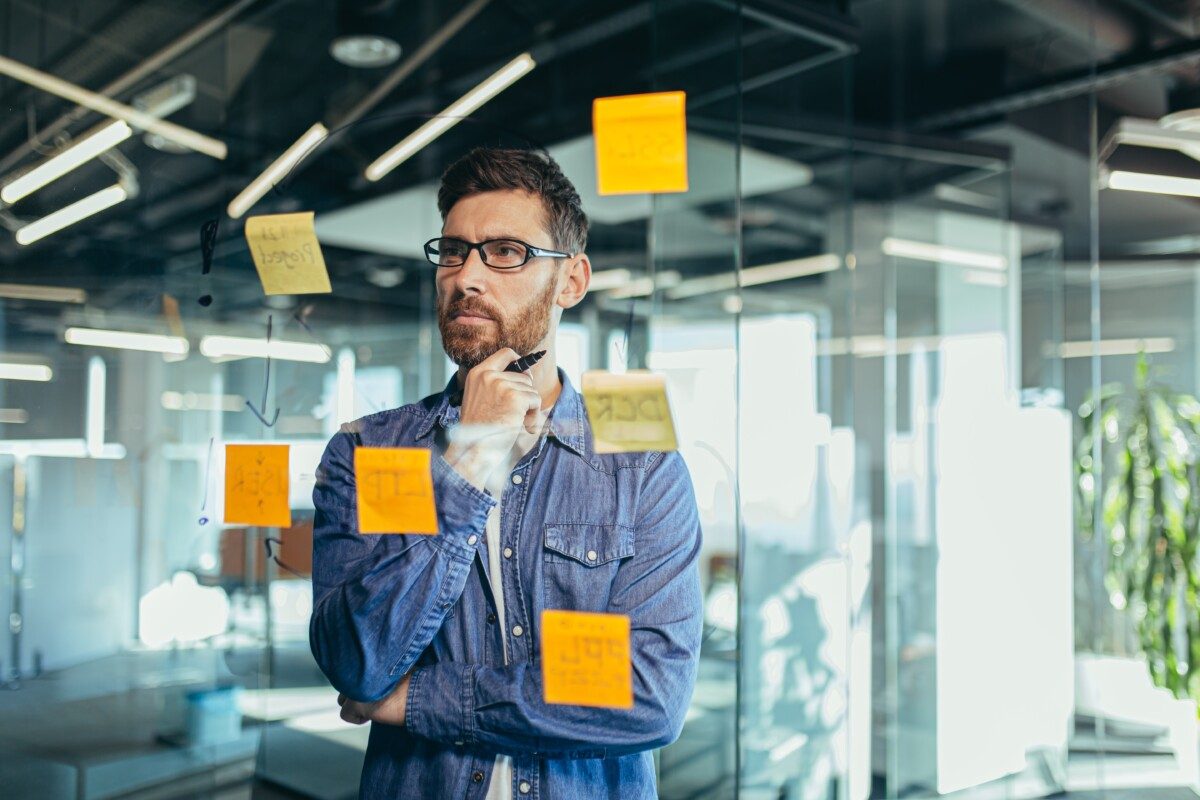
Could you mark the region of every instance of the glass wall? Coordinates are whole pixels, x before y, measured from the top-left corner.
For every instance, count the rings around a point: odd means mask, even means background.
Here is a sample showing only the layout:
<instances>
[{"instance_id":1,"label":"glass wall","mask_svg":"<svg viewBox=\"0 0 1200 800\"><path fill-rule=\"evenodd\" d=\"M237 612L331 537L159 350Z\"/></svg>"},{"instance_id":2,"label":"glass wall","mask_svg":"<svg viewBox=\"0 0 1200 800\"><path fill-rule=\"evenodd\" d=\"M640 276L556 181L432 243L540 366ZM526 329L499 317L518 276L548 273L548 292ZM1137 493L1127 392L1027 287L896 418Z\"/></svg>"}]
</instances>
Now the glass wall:
<instances>
[{"instance_id":1,"label":"glass wall","mask_svg":"<svg viewBox=\"0 0 1200 800\"><path fill-rule=\"evenodd\" d=\"M661 798L1035 798L1066 790L1200 786L1195 705L1194 548L1200 282L1191 199L1110 188L1114 170L1191 173L1187 120L1175 123L1177 160L1146 162L1146 74L1106 73L1122 15L1073 18L1015 2L871 3L696 0L373 4L293 2L0 2L0 619L0 797L355 797L369 728L346 724L309 648L315 467L338 425L442 391L454 368L442 353L424 241L438 233L437 180L448 162L477 144L547 149L579 189L590 223L591 293L562 319L558 362L576 386L586 370L648 370L663 375L704 533L700 562L705 622L698 677L680 738L654 755ZM687 192L600 196L592 131L593 98L670 90L686 91ZM244 237L247 216L311 211L333 292L265 295ZM288 526L225 525L226 444L288 444ZM378 180L366 174L371 160L433 119L456 120ZM468 113L452 104L524 52L537 67ZM37 168L98 137L116 139L40 187ZM272 174L248 211L234 200L300 138L304 157Z\"/></svg>"}]
</instances>

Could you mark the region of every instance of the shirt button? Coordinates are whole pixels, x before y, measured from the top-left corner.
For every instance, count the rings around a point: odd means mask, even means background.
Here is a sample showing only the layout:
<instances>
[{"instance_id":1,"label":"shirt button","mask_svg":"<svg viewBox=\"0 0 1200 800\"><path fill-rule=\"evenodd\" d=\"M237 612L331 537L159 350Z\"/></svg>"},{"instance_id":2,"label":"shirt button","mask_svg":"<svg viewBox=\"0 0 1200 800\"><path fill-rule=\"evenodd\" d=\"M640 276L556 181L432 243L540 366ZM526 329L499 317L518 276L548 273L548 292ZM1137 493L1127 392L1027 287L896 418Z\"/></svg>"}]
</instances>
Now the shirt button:
<instances>
[{"instance_id":1,"label":"shirt button","mask_svg":"<svg viewBox=\"0 0 1200 800\"><path fill-rule=\"evenodd\" d=\"M521 794L529 794L531 787L528 781L521 781L518 785L518 789Z\"/></svg>"},{"instance_id":2,"label":"shirt button","mask_svg":"<svg viewBox=\"0 0 1200 800\"><path fill-rule=\"evenodd\" d=\"M481 783L484 778L484 773L478 770L473 772L472 777L472 781L475 783Z\"/></svg>"},{"instance_id":3,"label":"shirt button","mask_svg":"<svg viewBox=\"0 0 1200 800\"><path fill-rule=\"evenodd\" d=\"M520 625L515 625L512 630L513 635L517 637L521 636L523 632L523 627Z\"/></svg>"},{"instance_id":4,"label":"shirt button","mask_svg":"<svg viewBox=\"0 0 1200 800\"><path fill-rule=\"evenodd\" d=\"M523 481L523 477L519 474L514 474L512 477L512 482L517 485L520 485Z\"/></svg>"},{"instance_id":5,"label":"shirt button","mask_svg":"<svg viewBox=\"0 0 1200 800\"><path fill-rule=\"evenodd\" d=\"M472 546L476 544L479 538L475 535L470 535L467 540L467 543Z\"/></svg>"},{"instance_id":6,"label":"shirt button","mask_svg":"<svg viewBox=\"0 0 1200 800\"><path fill-rule=\"evenodd\" d=\"M598 556L595 550L589 550L587 553L587 559L590 561L596 561Z\"/></svg>"},{"instance_id":7,"label":"shirt button","mask_svg":"<svg viewBox=\"0 0 1200 800\"><path fill-rule=\"evenodd\" d=\"M511 558L513 554L512 548L505 547L503 551L505 558Z\"/></svg>"},{"instance_id":8,"label":"shirt button","mask_svg":"<svg viewBox=\"0 0 1200 800\"><path fill-rule=\"evenodd\" d=\"M497 619L496 615L493 613L488 613L486 619L489 624L495 623Z\"/></svg>"}]
</instances>

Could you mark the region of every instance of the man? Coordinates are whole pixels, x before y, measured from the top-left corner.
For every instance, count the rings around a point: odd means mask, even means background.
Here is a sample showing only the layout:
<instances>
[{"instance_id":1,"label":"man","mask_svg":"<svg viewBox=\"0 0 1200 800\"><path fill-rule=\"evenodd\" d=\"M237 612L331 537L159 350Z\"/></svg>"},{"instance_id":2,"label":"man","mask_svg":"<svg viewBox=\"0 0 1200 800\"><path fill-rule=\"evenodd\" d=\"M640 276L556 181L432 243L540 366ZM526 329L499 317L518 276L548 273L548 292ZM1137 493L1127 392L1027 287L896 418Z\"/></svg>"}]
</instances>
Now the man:
<instances>
[{"instance_id":1,"label":"man","mask_svg":"<svg viewBox=\"0 0 1200 800\"><path fill-rule=\"evenodd\" d=\"M359 793L363 798L655 798L652 750L672 742L679 734L695 679L702 613L696 564L701 537L690 478L678 453L596 454L581 397L556 367L555 340L561 313L584 299L592 273L585 249L587 225L577 192L550 158L528 150L476 149L446 169L438 197L444 230L425 249L435 266L439 325L445 351L460 368L443 393L344 425L323 454L315 495L313 602L310 642L318 664L340 694L343 718L354 723L373 721ZM540 618L543 608L622 614L630 617L634 706L628 710L545 704L540 663ZM358 534L352 449L359 446L430 447L439 534ZM543 349L547 354L525 373L504 371L514 359Z\"/></svg>"}]
</instances>

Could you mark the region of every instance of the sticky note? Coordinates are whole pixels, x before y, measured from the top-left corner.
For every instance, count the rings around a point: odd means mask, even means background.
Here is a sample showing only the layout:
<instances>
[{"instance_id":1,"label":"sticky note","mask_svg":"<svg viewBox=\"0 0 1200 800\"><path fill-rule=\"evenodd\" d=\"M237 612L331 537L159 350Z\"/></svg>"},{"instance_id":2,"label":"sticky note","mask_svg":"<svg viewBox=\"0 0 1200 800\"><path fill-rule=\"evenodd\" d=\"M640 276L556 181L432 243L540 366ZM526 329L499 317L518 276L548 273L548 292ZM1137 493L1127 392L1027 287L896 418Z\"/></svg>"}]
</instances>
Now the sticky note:
<instances>
[{"instance_id":1,"label":"sticky note","mask_svg":"<svg viewBox=\"0 0 1200 800\"><path fill-rule=\"evenodd\" d=\"M354 452L359 530L363 534L388 533L438 534L431 470L430 450L422 448L395 448L357 447Z\"/></svg>"},{"instance_id":2,"label":"sticky note","mask_svg":"<svg viewBox=\"0 0 1200 800\"><path fill-rule=\"evenodd\" d=\"M276 527L288 527L292 524L288 498L289 454L287 445L242 445L228 444L225 449L225 482L224 523Z\"/></svg>"},{"instance_id":3,"label":"sticky note","mask_svg":"<svg viewBox=\"0 0 1200 800\"><path fill-rule=\"evenodd\" d=\"M617 708L632 708L633 704L630 628L629 618L623 615L557 610L543 610L541 628L544 695L546 703Z\"/></svg>"},{"instance_id":4,"label":"sticky note","mask_svg":"<svg viewBox=\"0 0 1200 800\"><path fill-rule=\"evenodd\" d=\"M287 214L263 215L248 218L245 224L245 237L266 295L329 293L331 288L327 270L314 228L314 211Z\"/></svg>"},{"instance_id":5,"label":"sticky note","mask_svg":"<svg viewBox=\"0 0 1200 800\"><path fill-rule=\"evenodd\" d=\"M685 105L686 93L677 91L669 92L598 98L593 101L593 121L598 191L600 195L643 193L685 192L688 188Z\"/></svg>"},{"instance_id":6,"label":"sticky note","mask_svg":"<svg viewBox=\"0 0 1200 800\"><path fill-rule=\"evenodd\" d=\"M665 380L662 375L641 371L617 374L600 371L590 371L583 374L582 392L593 435L595 453L609 453L650 451L668 451L677 449L676 435L666 394Z\"/></svg>"}]
</instances>

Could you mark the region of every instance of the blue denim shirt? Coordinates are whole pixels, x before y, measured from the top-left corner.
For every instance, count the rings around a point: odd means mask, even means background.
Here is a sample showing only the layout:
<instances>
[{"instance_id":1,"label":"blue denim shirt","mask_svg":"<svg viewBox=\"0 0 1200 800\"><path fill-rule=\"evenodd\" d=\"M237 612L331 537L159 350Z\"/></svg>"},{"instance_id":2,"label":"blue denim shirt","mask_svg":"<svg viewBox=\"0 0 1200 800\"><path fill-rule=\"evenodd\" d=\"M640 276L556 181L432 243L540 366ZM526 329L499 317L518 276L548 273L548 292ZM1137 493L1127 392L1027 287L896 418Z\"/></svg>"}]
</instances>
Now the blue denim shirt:
<instances>
[{"instance_id":1,"label":"blue denim shirt","mask_svg":"<svg viewBox=\"0 0 1200 800\"><path fill-rule=\"evenodd\" d=\"M595 454L582 400L561 371L562 391L540 441L515 466L501 498L502 570L507 630L499 630L486 564L485 523L497 499L463 479L442 457L446 430L457 423L460 410L449 401L453 380L441 394L344 425L323 454L314 495L313 611L309 639L317 663L336 689L361 702L382 699L411 671L405 727L372 723L360 788L361 798L484 798L496 754L512 755L514 798L654 798L657 793L651 752L679 736L694 684L701 635L702 607L697 567L701 535L690 477L678 453ZM541 610L564 609L622 614L630 617L634 706L628 710L545 704L539 660ZM357 534L353 450L356 445L430 447L439 532L435 535ZM502 636L511 658L505 664Z\"/></svg>"}]
</instances>

